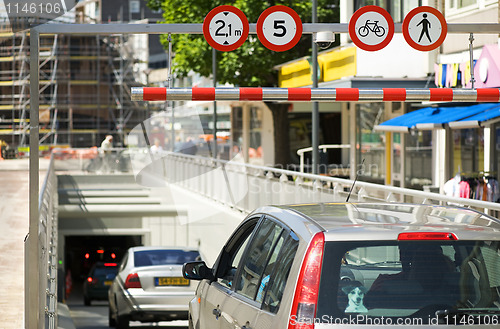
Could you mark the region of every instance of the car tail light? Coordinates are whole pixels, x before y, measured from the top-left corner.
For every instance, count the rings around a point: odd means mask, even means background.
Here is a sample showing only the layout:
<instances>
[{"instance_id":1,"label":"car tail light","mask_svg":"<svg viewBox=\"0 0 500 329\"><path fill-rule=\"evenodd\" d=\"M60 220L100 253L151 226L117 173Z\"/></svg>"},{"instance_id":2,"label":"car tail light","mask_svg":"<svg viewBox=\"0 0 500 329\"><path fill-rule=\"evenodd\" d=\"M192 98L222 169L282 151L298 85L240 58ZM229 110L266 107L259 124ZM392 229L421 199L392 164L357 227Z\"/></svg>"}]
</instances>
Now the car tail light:
<instances>
[{"instance_id":1,"label":"car tail light","mask_svg":"<svg viewBox=\"0 0 500 329\"><path fill-rule=\"evenodd\" d=\"M316 309L319 292L319 287L322 264L324 244L324 234L320 232L314 236L309 246L301 267L294 295L288 329L301 329L314 328L314 320L316 313Z\"/></svg>"},{"instance_id":2,"label":"car tail light","mask_svg":"<svg viewBox=\"0 0 500 329\"><path fill-rule=\"evenodd\" d=\"M132 273L127 276L124 286L125 289L134 288L142 288L139 277L137 273Z\"/></svg>"},{"instance_id":3,"label":"car tail light","mask_svg":"<svg viewBox=\"0 0 500 329\"><path fill-rule=\"evenodd\" d=\"M93 277L88 277L87 280L89 284L95 284L97 283L97 279L91 278Z\"/></svg>"},{"instance_id":4,"label":"car tail light","mask_svg":"<svg viewBox=\"0 0 500 329\"><path fill-rule=\"evenodd\" d=\"M458 240L458 239L455 234L451 233L441 232L406 232L404 233L400 233L398 236L398 240Z\"/></svg>"},{"instance_id":5,"label":"car tail light","mask_svg":"<svg viewBox=\"0 0 500 329\"><path fill-rule=\"evenodd\" d=\"M104 263L104 266L109 267L116 267L117 265L117 263Z\"/></svg>"}]
</instances>

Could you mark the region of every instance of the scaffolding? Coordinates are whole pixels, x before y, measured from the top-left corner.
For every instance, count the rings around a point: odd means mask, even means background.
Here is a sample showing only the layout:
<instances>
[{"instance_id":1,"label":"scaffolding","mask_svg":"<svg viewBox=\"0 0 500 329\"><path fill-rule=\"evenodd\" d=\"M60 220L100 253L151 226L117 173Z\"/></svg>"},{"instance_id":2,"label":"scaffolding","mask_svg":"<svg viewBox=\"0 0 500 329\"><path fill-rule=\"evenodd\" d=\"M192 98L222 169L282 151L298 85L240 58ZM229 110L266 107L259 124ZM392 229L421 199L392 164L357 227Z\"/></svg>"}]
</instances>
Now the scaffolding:
<instances>
[{"instance_id":1,"label":"scaffolding","mask_svg":"<svg viewBox=\"0 0 500 329\"><path fill-rule=\"evenodd\" d=\"M127 131L147 118L147 107L144 103L131 100L131 87L144 85L140 82L140 63L144 62L139 54L132 35L107 35L103 36L51 34L40 36L40 60L39 67L40 77L39 98L42 105L39 110L40 134L40 146L67 145L74 147L88 147L98 145L106 134L116 134L116 142L124 144L124 137ZM29 142L30 77L29 58L29 30L18 32L8 31L8 20L0 25L0 138L12 146L16 146L23 150Z\"/></svg>"}]
</instances>

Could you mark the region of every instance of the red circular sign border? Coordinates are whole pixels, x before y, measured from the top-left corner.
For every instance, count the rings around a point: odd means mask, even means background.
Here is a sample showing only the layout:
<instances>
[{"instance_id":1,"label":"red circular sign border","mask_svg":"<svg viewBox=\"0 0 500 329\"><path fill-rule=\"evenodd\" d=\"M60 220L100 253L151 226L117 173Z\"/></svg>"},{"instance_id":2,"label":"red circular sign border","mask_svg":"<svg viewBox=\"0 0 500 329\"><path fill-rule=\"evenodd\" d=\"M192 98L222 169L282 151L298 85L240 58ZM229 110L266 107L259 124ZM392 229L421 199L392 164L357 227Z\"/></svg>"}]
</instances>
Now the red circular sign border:
<instances>
[{"instance_id":1,"label":"red circular sign border","mask_svg":"<svg viewBox=\"0 0 500 329\"><path fill-rule=\"evenodd\" d=\"M286 51L294 47L298 42L302 36L303 28L302 22L299 15L292 9L286 6L280 5L275 5L263 11L260 15L257 22L257 34L260 41L265 47L273 51L279 52ZM286 44L282 45L277 45L273 44L266 39L263 32L263 25L266 18L271 14L278 11L282 11L290 15L295 22L297 28L296 33L294 37L291 41Z\"/></svg>"},{"instance_id":2,"label":"red circular sign border","mask_svg":"<svg viewBox=\"0 0 500 329\"><path fill-rule=\"evenodd\" d=\"M217 50L222 51L232 51L240 47L246 40L248 36L249 32L249 25L248 20L245 14L239 9L233 6L229 5L222 5L213 9L208 13L204 19L203 26L203 34L208 44ZM210 34L209 27L211 21L214 16L223 11L228 11L233 13L238 16L241 20L243 24L243 32L240 40L233 44L228 46L225 46L218 43L212 38Z\"/></svg>"},{"instance_id":3,"label":"red circular sign border","mask_svg":"<svg viewBox=\"0 0 500 329\"><path fill-rule=\"evenodd\" d=\"M436 9L432 7L428 6L420 6L410 11L405 17L402 25L402 29L403 35L407 43L413 48L420 51L430 51L435 49L439 47L444 41L447 35L447 23L442 13ZM408 30L411 19L417 14L424 11L429 12L435 15L441 23L442 31L440 36L437 41L433 44L426 46L422 46L413 41L410 36Z\"/></svg>"},{"instance_id":4,"label":"red circular sign border","mask_svg":"<svg viewBox=\"0 0 500 329\"><path fill-rule=\"evenodd\" d=\"M393 37L395 28L393 19L387 11L381 7L372 5L362 7L355 12L351 18L349 22L349 26L348 31L349 31L349 35L354 44L360 48L367 51L374 51L381 50L389 44ZM376 45L368 45L363 43L357 36L355 30L355 24L358 18L363 14L370 11L374 11L382 15L387 21L389 30L388 35L384 40L384 41Z\"/></svg>"}]
</instances>

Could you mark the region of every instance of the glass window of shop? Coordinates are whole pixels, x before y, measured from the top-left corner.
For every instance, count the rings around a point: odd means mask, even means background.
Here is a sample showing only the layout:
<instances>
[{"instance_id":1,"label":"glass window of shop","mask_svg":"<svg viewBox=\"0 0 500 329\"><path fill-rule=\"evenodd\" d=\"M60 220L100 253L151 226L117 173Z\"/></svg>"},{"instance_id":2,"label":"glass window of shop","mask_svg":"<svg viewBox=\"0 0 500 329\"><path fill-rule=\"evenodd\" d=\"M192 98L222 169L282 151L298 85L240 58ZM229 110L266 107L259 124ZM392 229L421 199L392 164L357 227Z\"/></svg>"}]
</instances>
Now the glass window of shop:
<instances>
[{"instance_id":1,"label":"glass window of shop","mask_svg":"<svg viewBox=\"0 0 500 329\"><path fill-rule=\"evenodd\" d=\"M374 132L374 126L383 122L384 114L384 103L357 103L356 107L357 123L356 142L357 163L360 164L364 159L364 166L358 171L360 179L367 181L378 183L384 183L385 177L385 132Z\"/></svg>"},{"instance_id":2,"label":"glass window of shop","mask_svg":"<svg viewBox=\"0 0 500 329\"><path fill-rule=\"evenodd\" d=\"M405 164L405 186L409 188L418 189L422 189L423 186L432 184L432 131L428 130L418 131L420 130L414 130L405 136L406 151Z\"/></svg>"},{"instance_id":3,"label":"glass window of shop","mask_svg":"<svg viewBox=\"0 0 500 329\"><path fill-rule=\"evenodd\" d=\"M452 169L454 174L460 173L462 175L475 175L484 169L484 129L478 128L472 129L458 129L452 130L453 142Z\"/></svg>"},{"instance_id":4,"label":"glass window of shop","mask_svg":"<svg viewBox=\"0 0 500 329\"><path fill-rule=\"evenodd\" d=\"M263 116L263 109L258 107L250 107L248 110L250 111L249 118L249 134L248 155L250 159L254 158L258 159L262 158L262 136L261 136ZM239 152L243 146L244 131L243 126L243 115L244 107L233 107L231 114L232 146L232 156Z\"/></svg>"}]
</instances>

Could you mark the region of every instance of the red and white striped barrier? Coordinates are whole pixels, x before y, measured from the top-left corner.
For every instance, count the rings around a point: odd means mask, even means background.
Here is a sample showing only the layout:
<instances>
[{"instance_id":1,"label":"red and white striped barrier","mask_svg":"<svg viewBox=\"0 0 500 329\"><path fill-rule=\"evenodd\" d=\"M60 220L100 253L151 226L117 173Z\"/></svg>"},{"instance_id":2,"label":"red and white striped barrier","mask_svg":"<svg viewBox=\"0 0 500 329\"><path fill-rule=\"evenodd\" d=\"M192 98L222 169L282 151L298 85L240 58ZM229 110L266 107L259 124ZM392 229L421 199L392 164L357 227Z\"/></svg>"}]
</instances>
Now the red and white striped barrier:
<instances>
[{"instance_id":1,"label":"red and white striped barrier","mask_svg":"<svg viewBox=\"0 0 500 329\"><path fill-rule=\"evenodd\" d=\"M424 101L447 102L500 102L500 89L495 88L473 89L461 89L441 88L419 89L392 88L372 89L346 88L230 88L175 88L151 87L132 87L131 92L133 101L242 101L321 101L325 102L346 101L382 101L419 102Z\"/></svg>"}]
</instances>

